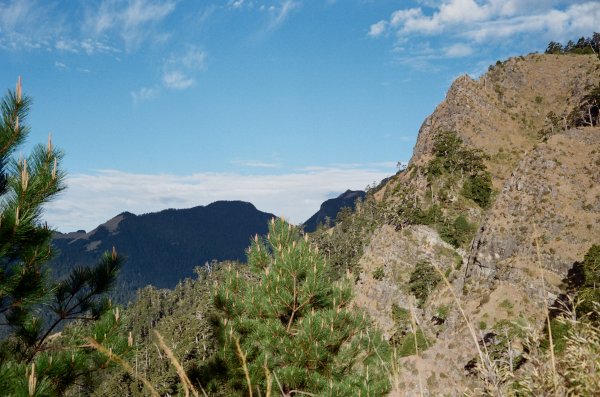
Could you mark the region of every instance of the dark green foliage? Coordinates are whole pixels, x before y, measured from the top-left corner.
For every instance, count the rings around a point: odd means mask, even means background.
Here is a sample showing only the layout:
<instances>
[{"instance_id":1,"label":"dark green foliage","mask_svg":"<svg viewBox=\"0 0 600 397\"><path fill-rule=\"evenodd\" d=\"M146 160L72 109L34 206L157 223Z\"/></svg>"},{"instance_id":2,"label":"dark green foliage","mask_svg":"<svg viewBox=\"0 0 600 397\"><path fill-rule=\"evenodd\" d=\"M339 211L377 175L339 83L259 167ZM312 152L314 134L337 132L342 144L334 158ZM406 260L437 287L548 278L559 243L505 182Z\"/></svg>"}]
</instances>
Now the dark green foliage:
<instances>
[{"instance_id":1,"label":"dark green foliage","mask_svg":"<svg viewBox=\"0 0 600 397\"><path fill-rule=\"evenodd\" d=\"M600 54L600 34L595 32L594 31L592 37L580 37L575 43L571 40L565 45L552 41L549 43L545 51L546 54Z\"/></svg>"},{"instance_id":2,"label":"dark green foliage","mask_svg":"<svg viewBox=\"0 0 600 397\"><path fill-rule=\"evenodd\" d=\"M577 308L578 313L585 315L591 315L593 321L599 321L600 319L596 318L597 308L594 310L595 306L600 303L600 245L593 244L584 257L581 267L583 279L582 283L577 292L577 298L581 301L579 306Z\"/></svg>"},{"instance_id":3,"label":"dark green foliage","mask_svg":"<svg viewBox=\"0 0 600 397\"><path fill-rule=\"evenodd\" d=\"M124 335L131 333L133 348L128 359L129 364L154 385L160 395L177 395L184 390L174 368L164 354L157 349L154 331L158 331L188 374L191 381L198 386L201 385L212 397L227 395L222 385L227 374L226 369L215 354L216 344L212 322L215 314L211 293L214 283L224 278L226 263L211 263L207 267L197 268L197 278L183 280L173 290L159 289L149 286L138 291L138 298L124 312ZM96 397L120 397L124 396L143 397L147 395L147 390L124 370L120 368L102 376L102 382L95 392ZM242 269L246 268L238 264L233 264Z\"/></svg>"},{"instance_id":4,"label":"dark green foliage","mask_svg":"<svg viewBox=\"0 0 600 397\"><path fill-rule=\"evenodd\" d=\"M413 212L413 216L410 218L413 224L434 225L443 222L444 216L440 206L438 205L433 205L424 211L417 209Z\"/></svg>"},{"instance_id":5,"label":"dark green foliage","mask_svg":"<svg viewBox=\"0 0 600 397\"><path fill-rule=\"evenodd\" d=\"M548 138L561 130L561 123L565 122L560 116L556 114L552 111L549 111L546 116L544 123L544 127L538 131L538 135L543 142L547 142Z\"/></svg>"},{"instance_id":6,"label":"dark green foliage","mask_svg":"<svg viewBox=\"0 0 600 397\"><path fill-rule=\"evenodd\" d=\"M471 176L464 181L462 192L463 196L473 200L482 208L488 208L491 202L492 188L492 181L489 173L485 172Z\"/></svg>"},{"instance_id":7,"label":"dark green foliage","mask_svg":"<svg viewBox=\"0 0 600 397\"><path fill-rule=\"evenodd\" d=\"M474 225L470 224L466 218L462 215L458 215L455 219L452 224L445 224L440 227L440 235L442 239L457 248L464 245L469 242L470 242L474 235L475 229Z\"/></svg>"},{"instance_id":8,"label":"dark green foliage","mask_svg":"<svg viewBox=\"0 0 600 397\"><path fill-rule=\"evenodd\" d=\"M554 347L555 354L559 354L563 353L566 347L567 338L572 327L566 322L558 318L553 318L550 320L550 324ZM547 350L549 347L549 341L547 337L541 341L540 346L542 349ZM545 335L547 335L547 330L545 330Z\"/></svg>"},{"instance_id":9,"label":"dark green foliage","mask_svg":"<svg viewBox=\"0 0 600 397\"><path fill-rule=\"evenodd\" d=\"M392 317L396 326L396 331L389 341L396 347L396 353L398 357L405 357L417 354L417 347L419 355L420 354L431 346L425 335L421 329L414 329L416 326L416 322L411 321L411 315L410 311L395 304L392 304ZM445 311L442 315L444 319L447 314ZM415 337L416 339L416 348L415 345Z\"/></svg>"},{"instance_id":10,"label":"dark green foliage","mask_svg":"<svg viewBox=\"0 0 600 397\"><path fill-rule=\"evenodd\" d=\"M401 337L396 343L397 349L397 353L398 357L405 357L417 354L417 350L415 347L415 335L411 332ZM429 342L426 338L423 332L420 329L416 331L416 338L418 350L419 354L420 354L430 346Z\"/></svg>"},{"instance_id":11,"label":"dark green foliage","mask_svg":"<svg viewBox=\"0 0 600 397\"><path fill-rule=\"evenodd\" d=\"M461 192L464 197L471 199L477 203L481 208L488 208L491 203L492 193L492 186L491 175L486 171L485 161L489 157L480 150L467 147L457 133L452 131L447 131L439 134L436 138L434 149L434 157L430 162L428 168L428 178L430 182L446 174L450 177L457 175L464 180ZM431 221L431 218L423 220ZM456 182L448 182L452 184Z\"/></svg>"},{"instance_id":12,"label":"dark green foliage","mask_svg":"<svg viewBox=\"0 0 600 397\"><path fill-rule=\"evenodd\" d=\"M372 275L375 280L381 280L384 278L385 274L383 268L384 267L379 267L373 271Z\"/></svg>"},{"instance_id":13,"label":"dark green foliage","mask_svg":"<svg viewBox=\"0 0 600 397\"><path fill-rule=\"evenodd\" d=\"M394 303L392 306L392 318L396 324L399 329L404 333L410 329L411 320L410 319L410 314L409 310L401 307Z\"/></svg>"},{"instance_id":14,"label":"dark green foliage","mask_svg":"<svg viewBox=\"0 0 600 397\"><path fill-rule=\"evenodd\" d=\"M509 350L516 340L522 339L525 335L523 318L520 318L515 321L505 320L500 320L493 326L491 331L482 337L480 344L485 350L487 355L499 365L508 369L513 370L518 368L526 361L521 353L513 350L509 355Z\"/></svg>"},{"instance_id":15,"label":"dark green foliage","mask_svg":"<svg viewBox=\"0 0 600 397\"><path fill-rule=\"evenodd\" d=\"M584 287L591 287L600 285L600 245L593 244L590 248L584 257L583 266L583 273L585 281L584 283Z\"/></svg>"},{"instance_id":16,"label":"dark green foliage","mask_svg":"<svg viewBox=\"0 0 600 397\"><path fill-rule=\"evenodd\" d=\"M595 126L600 124L600 82L596 85L590 86L586 88L587 92L582 98L579 103L574 109L569 116L571 124L578 127L583 126Z\"/></svg>"},{"instance_id":17,"label":"dark green foliage","mask_svg":"<svg viewBox=\"0 0 600 397\"><path fill-rule=\"evenodd\" d=\"M311 233L317 230L318 226L323 226L326 228L333 226L333 222L342 208L347 207L353 210L357 200L364 200L366 193L363 191L355 191L347 190L347 191L338 196L338 197L327 200L321 204L320 209L316 213L303 223L304 231Z\"/></svg>"},{"instance_id":18,"label":"dark green foliage","mask_svg":"<svg viewBox=\"0 0 600 397\"><path fill-rule=\"evenodd\" d=\"M562 44L559 43L554 41L551 41L548 45L545 51L546 54L559 54L563 53L563 48Z\"/></svg>"},{"instance_id":19,"label":"dark green foliage","mask_svg":"<svg viewBox=\"0 0 600 397\"><path fill-rule=\"evenodd\" d=\"M410 276L409 283L409 289L411 292L417 299L419 306L422 306L426 301L429 295L441 281L441 277L430 263L426 262L418 262Z\"/></svg>"},{"instance_id":20,"label":"dark green foliage","mask_svg":"<svg viewBox=\"0 0 600 397\"><path fill-rule=\"evenodd\" d=\"M463 142L456 132L452 131L445 131L436 136L434 151L434 158L429 164L428 169L428 173L430 177L438 176L445 172L452 174L458 172L471 176L473 176L485 171L485 166L484 161L488 158L481 150L469 148Z\"/></svg>"},{"instance_id":21,"label":"dark green foliage","mask_svg":"<svg viewBox=\"0 0 600 397\"><path fill-rule=\"evenodd\" d=\"M245 395L248 386L242 368L245 361L253 389L267 390L267 372L276 375L284 392L289 395L307 391L318 395L343 396L365 395L368 388L372 395L384 395L389 389L388 378L381 359L388 356L389 348L377 331L371 329L369 318L350 309L351 291L349 280L332 282L328 276L329 270L325 259L306 238L301 238L297 228L280 220L272 220L266 240L255 238L248 251L248 264L252 275L246 275L232 267L226 280L214 290L214 301L221 314L219 323L220 327L221 358L228 368L229 387L234 395ZM271 379L271 385L277 386Z\"/></svg>"},{"instance_id":22,"label":"dark green foliage","mask_svg":"<svg viewBox=\"0 0 600 397\"><path fill-rule=\"evenodd\" d=\"M63 154L54 148L49 140L47 147L37 145L26 159L13 160L11 156L29 131L26 122L30 99L21 95L20 81L15 92L9 92L2 101L0 127L0 226L0 336L0 389L4 395L42 395L47 396L62 395L74 384L85 387L90 379L89 374L108 364L105 356L89 348L84 348L87 343L86 334L76 327L58 337L50 336L71 319L83 322L100 319L87 335L116 352L124 351L122 341L117 333L120 323L118 312L110 312L110 305L102 297L112 286L122 260L115 252L106 254L94 268L77 268L60 282L50 282L45 264L53 255L50 243L53 231L41 221L42 205L54 198L64 187L64 175L58 166Z\"/></svg>"},{"instance_id":23,"label":"dark green foliage","mask_svg":"<svg viewBox=\"0 0 600 397\"><path fill-rule=\"evenodd\" d=\"M349 270L356 278L360 272L358 261L362 255L364 247L376 227L386 222L385 213L381 204L376 202L372 195L367 195L364 201L357 200L354 212L348 207L344 207L338 214L335 223L335 227L327 230L321 229L312 234L315 243L328 259L330 276L334 279L342 278Z\"/></svg>"}]
</instances>

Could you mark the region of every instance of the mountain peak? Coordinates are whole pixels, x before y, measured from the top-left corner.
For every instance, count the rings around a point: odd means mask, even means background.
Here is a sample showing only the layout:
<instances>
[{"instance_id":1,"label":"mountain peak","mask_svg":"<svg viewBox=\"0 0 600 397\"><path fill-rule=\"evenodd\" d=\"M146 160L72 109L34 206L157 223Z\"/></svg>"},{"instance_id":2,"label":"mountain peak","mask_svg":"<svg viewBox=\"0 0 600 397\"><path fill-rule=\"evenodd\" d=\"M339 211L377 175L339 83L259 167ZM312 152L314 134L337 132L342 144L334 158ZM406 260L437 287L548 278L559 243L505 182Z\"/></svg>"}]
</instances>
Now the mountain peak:
<instances>
[{"instance_id":1,"label":"mountain peak","mask_svg":"<svg viewBox=\"0 0 600 397\"><path fill-rule=\"evenodd\" d=\"M359 191L347 190L335 198L327 200L321 204L320 209L303 224L305 232L314 232L319 224L324 224L328 219L332 222L335 221L337 215L340 210L345 207L354 208L355 203L358 198L364 198L366 194L364 191Z\"/></svg>"}]
</instances>

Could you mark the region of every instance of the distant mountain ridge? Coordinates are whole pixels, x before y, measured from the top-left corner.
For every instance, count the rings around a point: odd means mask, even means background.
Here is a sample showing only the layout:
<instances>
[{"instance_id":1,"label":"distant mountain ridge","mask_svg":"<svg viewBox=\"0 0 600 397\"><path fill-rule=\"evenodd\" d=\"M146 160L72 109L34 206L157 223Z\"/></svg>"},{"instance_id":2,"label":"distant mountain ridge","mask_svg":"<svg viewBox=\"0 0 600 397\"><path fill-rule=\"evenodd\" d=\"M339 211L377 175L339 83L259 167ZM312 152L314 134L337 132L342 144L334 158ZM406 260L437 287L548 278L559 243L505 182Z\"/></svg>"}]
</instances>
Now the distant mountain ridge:
<instances>
[{"instance_id":1,"label":"distant mountain ridge","mask_svg":"<svg viewBox=\"0 0 600 397\"><path fill-rule=\"evenodd\" d=\"M347 190L336 198L330 199L322 203L319 210L306 221L303 223L305 232L314 232L317 228L319 224L326 224L328 219L333 224L337 215L342 208L347 207L354 209L355 203L358 198L363 199L367 194L363 191L357 191Z\"/></svg>"},{"instance_id":2,"label":"distant mountain ridge","mask_svg":"<svg viewBox=\"0 0 600 397\"><path fill-rule=\"evenodd\" d=\"M245 260L245 251L253 234L266 234L268 221L275 215L257 210L251 203L239 201L218 201L206 206L199 206L187 209L169 209L154 213L139 215L123 212L90 232L80 231L69 233L56 233L53 244L59 255L49 264L54 276L60 277L76 266L93 264L102 253L115 247L118 252L124 255L127 259L119 277L115 298L123 303L133 297L137 289L150 284L160 288L173 288L180 280L192 275L194 268L212 260Z\"/></svg>"}]
</instances>

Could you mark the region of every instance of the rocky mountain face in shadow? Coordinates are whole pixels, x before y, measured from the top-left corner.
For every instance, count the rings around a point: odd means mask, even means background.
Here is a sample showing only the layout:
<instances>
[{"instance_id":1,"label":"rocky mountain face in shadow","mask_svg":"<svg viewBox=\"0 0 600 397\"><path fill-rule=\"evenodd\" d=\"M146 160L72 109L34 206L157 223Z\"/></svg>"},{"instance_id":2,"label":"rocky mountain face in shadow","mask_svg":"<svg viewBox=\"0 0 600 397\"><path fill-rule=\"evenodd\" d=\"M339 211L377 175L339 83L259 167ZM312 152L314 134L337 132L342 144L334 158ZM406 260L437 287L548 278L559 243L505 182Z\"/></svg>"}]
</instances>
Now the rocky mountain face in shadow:
<instances>
[{"instance_id":1,"label":"rocky mountain face in shadow","mask_svg":"<svg viewBox=\"0 0 600 397\"><path fill-rule=\"evenodd\" d=\"M347 190L347 191L338 196L338 197L327 200L321 204L320 209L307 220L303 223L305 232L314 232L319 225L326 225L331 226L335 224L335 220L337 215L342 208L346 207L354 209L357 198L363 199L366 194L364 191L357 191Z\"/></svg>"},{"instance_id":2,"label":"rocky mountain face in shadow","mask_svg":"<svg viewBox=\"0 0 600 397\"><path fill-rule=\"evenodd\" d=\"M58 252L57 256L50 264L54 276L60 277L76 266L94 264L102 253L114 247L127 258L118 280L118 286L113 296L118 302L126 302L134 296L137 289L149 285L161 288L173 288L182 279L192 276L194 268L213 260L221 261L226 260L245 261L245 251L252 236L267 233L267 223L275 215L257 210L251 203L238 201L218 201L206 206L199 206L188 209L172 209L141 215L137 215L127 212L118 215L90 232L80 231L66 234L57 233L52 243Z\"/></svg>"}]
</instances>

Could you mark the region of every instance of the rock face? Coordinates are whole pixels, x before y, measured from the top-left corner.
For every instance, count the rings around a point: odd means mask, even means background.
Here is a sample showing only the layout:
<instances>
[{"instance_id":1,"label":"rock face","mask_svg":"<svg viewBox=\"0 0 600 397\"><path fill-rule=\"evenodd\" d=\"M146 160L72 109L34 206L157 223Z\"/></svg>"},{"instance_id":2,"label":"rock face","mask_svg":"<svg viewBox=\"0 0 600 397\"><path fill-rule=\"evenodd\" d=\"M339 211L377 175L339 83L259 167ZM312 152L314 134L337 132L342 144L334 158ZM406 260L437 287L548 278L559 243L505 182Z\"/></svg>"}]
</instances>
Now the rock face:
<instances>
[{"instance_id":1,"label":"rock face","mask_svg":"<svg viewBox=\"0 0 600 397\"><path fill-rule=\"evenodd\" d=\"M429 204L452 206L453 216L459 211L477 225L477 231L468 251L457 250L442 241L435 230L422 226L410 226L400 230L387 226L378 227L366 244L360 264L362 269L356 288L356 303L372 316L387 336L393 335L397 326L392 317L392 305L412 310L419 328L430 342L423 353L400 360L402 366L393 395L402 396L419 395L419 381L430 395L461 395L467 387L477 387L478 377L466 375L465 366L476 354L476 345L458 306L463 310L472 327L483 334L516 319L534 326L541 324L545 314L543 303L561 292L561 282L575 262L581 260L592 244L600 244L600 126L566 130L563 125L567 115L584 94L587 86L600 81L600 63L595 56L534 55L499 62L477 81L463 75L452 84L445 99L423 123L407 172L394 176L375 198L384 206L401 202L397 192L411 192L410 200L421 204L429 197ZM451 191L445 202L433 197L432 183L438 188L447 182L433 182L427 174L427 165L432 158L436 136L445 131L453 131L470 147L487 153L486 166L492 177L494 191L492 205L484 210L463 199L456 200L457 190ZM447 274L450 286L440 283L431 293L426 303L417 309L407 285L408 277L418 262L424 260L434 263ZM550 111L561 120L546 143L540 139L539 131L548 127ZM445 308L444 322L436 320L440 308Z\"/></svg>"},{"instance_id":2,"label":"rock face","mask_svg":"<svg viewBox=\"0 0 600 397\"><path fill-rule=\"evenodd\" d=\"M600 235L600 128L587 128L582 130L573 130L553 136L546 143L541 143L524 157L506 182L475 239L469 261L468 275L483 278L489 281L498 280L518 283L530 279L540 265L547 272L546 276L556 288L575 262L582 259L584 254ZM537 254L536 241L540 251L539 264Z\"/></svg>"},{"instance_id":3,"label":"rock face","mask_svg":"<svg viewBox=\"0 0 600 397\"><path fill-rule=\"evenodd\" d=\"M387 225L376 230L360 261L361 271L358 282L358 292L355 301L357 305L365 309L376 321L379 327L387 338L391 337L395 331L395 325L392 316L392 308L394 304L409 311L413 299L409 291L400 286L407 285L411 273L419 262L431 263L444 271L458 267L462 264L463 259L452 246L441 240L437 232L426 226L418 225L408 227L400 231L396 231L393 227ZM383 278L377 280L376 273L379 269L383 270Z\"/></svg>"},{"instance_id":4,"label":"rock face","mask_svg":"<svg viewBox=\"0 0 600 397\"><path fill-rule=\"evenodd\" d=\"M421 165L429 160L437 133L444 131L456 131L461 138L471 146L482 150L492 157L489 164L496 188L501 188L524 153L529 152L539 140L537 134L546 122L546 116L550 111L560 116L566 115L585 92L585 87L597 83L599 62L594 56L556 55L535 55L517 57L498 63L479 79L474 80L465 75L455 80L449 89L446 97L421 126L410 163Z\"/></svg>"}]
</instances>

